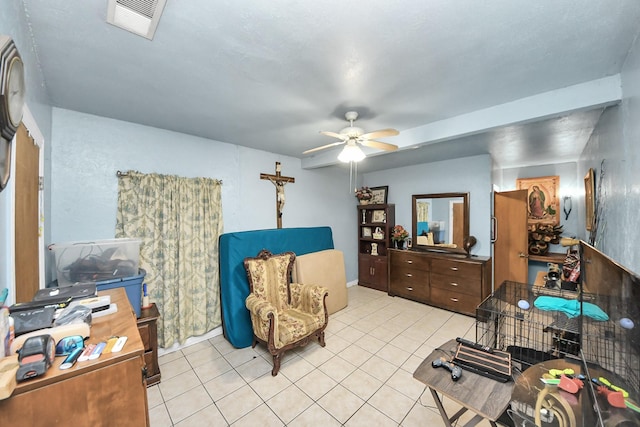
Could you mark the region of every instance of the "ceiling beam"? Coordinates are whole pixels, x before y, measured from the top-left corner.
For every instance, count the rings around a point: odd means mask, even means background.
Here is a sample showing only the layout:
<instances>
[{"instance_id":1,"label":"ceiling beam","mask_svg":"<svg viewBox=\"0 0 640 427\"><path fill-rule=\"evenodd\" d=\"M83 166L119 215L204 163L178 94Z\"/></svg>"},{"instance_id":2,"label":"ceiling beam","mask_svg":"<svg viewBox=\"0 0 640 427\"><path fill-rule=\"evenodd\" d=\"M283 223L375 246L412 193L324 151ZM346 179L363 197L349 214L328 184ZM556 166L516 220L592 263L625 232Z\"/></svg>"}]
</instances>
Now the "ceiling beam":
<instances>
[{"instance_id":1,"label":"ceiling beam","mask_svg":"<svg viewBox=\"0 0 640 427\"><path fill-rule=\"evenodd\" d=\"M485 132L497 128L563 116L573 112L605 107L619 103L622 98L620 74L611 76L523 98L517 100L409 129L402 130L399 136L393 138L392 143L398 145L399 150L408 149ZM337 155L343 147L339 145L337 149L327 150L302 159L301 163L302 169L311 169L338 164ZM389 152L362 147L367 156L384 155Z\"/></svg>"}]
</instances>

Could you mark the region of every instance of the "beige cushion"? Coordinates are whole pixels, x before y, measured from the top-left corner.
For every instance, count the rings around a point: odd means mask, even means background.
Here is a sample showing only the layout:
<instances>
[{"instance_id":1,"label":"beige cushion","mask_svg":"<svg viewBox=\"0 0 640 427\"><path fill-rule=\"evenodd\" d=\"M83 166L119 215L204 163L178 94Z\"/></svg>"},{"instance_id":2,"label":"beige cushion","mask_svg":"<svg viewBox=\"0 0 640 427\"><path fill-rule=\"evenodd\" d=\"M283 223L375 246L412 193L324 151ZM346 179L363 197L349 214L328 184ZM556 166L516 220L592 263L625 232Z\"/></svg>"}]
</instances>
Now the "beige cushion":
<instances>
[{"instance_id":1,"label":"beige cushion","mask_svg":"<svg viewBox=\"0 0 640 427\"><path fill-rule=\"evenodd\" d=\"M332 314L346 307L348 302L347 298L346 275L343 254L340 250L331 249L298 256L296 258L293 270L293 282L303 284L318 285L327 288L329 293L326 302L328 314Z\"/></svg>"}]
</instances>

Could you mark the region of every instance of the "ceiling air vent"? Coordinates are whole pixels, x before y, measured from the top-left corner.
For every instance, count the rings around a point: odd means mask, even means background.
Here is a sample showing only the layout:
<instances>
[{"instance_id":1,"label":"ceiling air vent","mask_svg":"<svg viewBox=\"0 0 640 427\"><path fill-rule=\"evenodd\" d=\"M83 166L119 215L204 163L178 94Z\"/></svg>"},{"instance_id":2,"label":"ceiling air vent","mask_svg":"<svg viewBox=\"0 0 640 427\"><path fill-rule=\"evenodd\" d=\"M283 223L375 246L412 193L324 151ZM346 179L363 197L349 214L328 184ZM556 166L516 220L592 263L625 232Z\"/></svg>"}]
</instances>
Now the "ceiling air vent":
<instances>
[{"instance_id":1,"label":"ceiling air vent","mask_svg":"<svg viewBox=\"0 0 640 427\"><path fill-rule=\"evenodd\" d=\"M113 25L149 39L153 39L154 34L165 6L166 0L109 0L108 5L107 22Z\"/></svg>"}]
</instances>

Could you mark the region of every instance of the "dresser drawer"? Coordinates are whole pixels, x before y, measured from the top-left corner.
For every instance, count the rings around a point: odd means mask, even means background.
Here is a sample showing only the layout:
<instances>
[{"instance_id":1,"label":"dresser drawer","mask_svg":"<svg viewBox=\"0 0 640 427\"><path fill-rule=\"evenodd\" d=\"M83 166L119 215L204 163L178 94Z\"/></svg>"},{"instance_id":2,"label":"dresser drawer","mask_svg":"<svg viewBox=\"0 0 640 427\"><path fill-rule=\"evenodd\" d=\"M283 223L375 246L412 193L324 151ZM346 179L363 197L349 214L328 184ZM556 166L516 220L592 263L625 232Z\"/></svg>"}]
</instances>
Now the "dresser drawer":
<instances>
[{"instance_id":1,"label":"dresser drawer","mask_svg":"<svg viewBox=\"0 0 640 427\"><path fill-rule=\"evenodd\" d=\"M447 291L437 288L432 288L430 297L433 304L437 306L468 315L475 316L476 312L476 307L480 304L481 300L479 297Z\"/></svg>"},{"instance_id":2,"label":"dresser drawer","mask_svg":"<svg viewBox=\"0 0 640 427\"><path fill-rule=\"evenodd\" d=\"M438 288L450 292L458 292L473 296L482 297L482 287L481 277L478 275L473 278L462 277L454 274L440 274L433 272L431 274L431 286L434 288Z\"/></svg>"},{"instance_id":3,"label":"dresser drawer","mask_svg":"<svg viewBox=\"0 0 640 427\"><path fill-rule=\"evenodd\" d=\"M430 262L429 258L420 255L409 251L390 251L391 257L391 264L394 266L394 270L397 267L408 267L424 271L430 271Z\"/></svg>"},{"instance_id":4,"label":"dresser drawer","mask_svg":"<svg viewBox=\"0 0 640 427\"><path fill-rule=\"evenodd\" d=\"M390 280L389 294L392 295L402 296L411 299L426 301L429 299L429 292L428 273L425 273L420 270L398 267L393 268L393 274Z\"/></svg>"},{"instance_id":5,"label":"dresser drawer","mask_svg":"<svg viewBox=\"0 0 640 427\"><path fill-rule=\"evenodd\" d=\"M480 279L482 272L482 265L452 260L440 259L433 259L431 269L435 273L450 275L455 275L456 277L476 279Z\"/></svg>"}]
</instances>

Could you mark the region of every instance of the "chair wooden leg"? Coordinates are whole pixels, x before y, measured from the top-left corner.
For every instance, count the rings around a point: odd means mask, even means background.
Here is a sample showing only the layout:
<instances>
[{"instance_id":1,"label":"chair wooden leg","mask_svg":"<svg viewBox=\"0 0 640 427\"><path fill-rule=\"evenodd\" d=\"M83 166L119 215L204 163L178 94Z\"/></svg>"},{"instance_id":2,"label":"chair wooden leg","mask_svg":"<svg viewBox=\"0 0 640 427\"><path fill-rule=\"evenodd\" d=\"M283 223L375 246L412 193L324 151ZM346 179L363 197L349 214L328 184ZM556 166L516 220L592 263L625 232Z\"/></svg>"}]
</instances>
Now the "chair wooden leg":
<instances>
[{"instance_id":1,"label":"chair wooden leg","mask_svg":"<svg viewBox=\"0 0 640 427\"><path fill-rule=\"evenodd\" d=\"M325 347L325 335L324 331L323 331L318 334L318 338L319 342L322 347Z\"/></svg>"},{"instance_id":2,"label":"chair wooden leg","mask_svg":"<svg viewBox=\"0 0 640 427\"><path fill-rule=\"evenodd\" d=\"M277 375L280 368L281 362L281 357L282 353L278 353L278 354L273 355L273 363L272 376L276 376Z\"/></svg>"},{"instance_id":3,"label":"chair wooden leg","mask_svg":"<svg viewBox=\"0 0 640 427\"><path fill-rule=\"evenodd\" d=\"M255 335L254 335L252 344L252 348L255 348L258 342L258 341Z\"/></svg>"}]
</instances>

